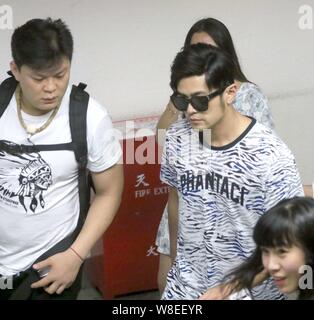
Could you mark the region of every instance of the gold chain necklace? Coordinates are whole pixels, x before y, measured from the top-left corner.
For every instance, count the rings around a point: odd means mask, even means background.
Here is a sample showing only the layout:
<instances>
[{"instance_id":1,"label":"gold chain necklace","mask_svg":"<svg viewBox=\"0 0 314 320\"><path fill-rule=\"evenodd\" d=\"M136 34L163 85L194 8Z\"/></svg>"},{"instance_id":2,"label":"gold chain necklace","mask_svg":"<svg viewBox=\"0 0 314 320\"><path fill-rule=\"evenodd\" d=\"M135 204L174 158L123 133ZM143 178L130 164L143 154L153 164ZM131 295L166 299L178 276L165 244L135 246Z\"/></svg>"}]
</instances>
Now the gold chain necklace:
<instances>
[{"instance_id":1,"label":"gold chain necklace","mask_svg":"<svg viewBox=\"0 0 314 320\"><path fill-rule=\"evenodd\" d=\"M48 127L56 115L59 109L61 104L58 105L53 111L50 115L46 122L41 126L37 128L33 125L27 125L24 120L22 116L22 110L21 112L22 106L21 100L22 92L20 86L18 86L16 93L17 109L19 122L25 130L28 135L28 139L30 139L33 135L42 131Z\"/></svg>"}]
</instances>

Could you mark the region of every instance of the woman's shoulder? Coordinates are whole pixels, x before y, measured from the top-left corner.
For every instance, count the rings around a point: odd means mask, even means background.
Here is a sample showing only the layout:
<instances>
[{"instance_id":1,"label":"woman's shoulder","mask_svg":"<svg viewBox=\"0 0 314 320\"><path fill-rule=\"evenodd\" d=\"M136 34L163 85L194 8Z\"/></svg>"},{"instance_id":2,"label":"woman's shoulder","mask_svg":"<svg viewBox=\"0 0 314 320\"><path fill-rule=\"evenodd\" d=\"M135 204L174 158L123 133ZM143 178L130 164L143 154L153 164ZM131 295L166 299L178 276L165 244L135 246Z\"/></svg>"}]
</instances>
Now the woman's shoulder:
<instances>
[{"instance_id":1,"label":"woman's shoulder","mask_svg":"<svg viewBox=\"0 0 314 320\"><path fill-rule=\"evenodd\" d=\"M241 109L240 105L243 104L249 104L251 108L255 105L260 104L260 103L267 104L268 99L267 98L259 86L253 83L249 82L243 82L240 87L237 91L236 93L235 104L236 109L240 108Z\"/></svg>"},{"instance_id":2,"label":"woman's shoulder","mask_svg":"<svg viewBox=\"0 0 314 320\"><path fill-rule=\"evenodd\" d=\"M233 105L237 111L245 115L250 116L254 118L259 122L265 125L270 128L274 127L272 116L268 104L268 100L258 85L250 82L243 82L237 92Z\"/></svg>"},{"instance_id":3,"label":"woman's shoulder","mask_svg":"<svg viewBox=\"0 0 314 320\"><path fill-rule=\"evenodd\" d=\"M243 82L238 90L237 94L242 95L256 95L265 97L265 96L262 91L260 87L257 85L251 82Z\"/></svg>"}]
</instances>

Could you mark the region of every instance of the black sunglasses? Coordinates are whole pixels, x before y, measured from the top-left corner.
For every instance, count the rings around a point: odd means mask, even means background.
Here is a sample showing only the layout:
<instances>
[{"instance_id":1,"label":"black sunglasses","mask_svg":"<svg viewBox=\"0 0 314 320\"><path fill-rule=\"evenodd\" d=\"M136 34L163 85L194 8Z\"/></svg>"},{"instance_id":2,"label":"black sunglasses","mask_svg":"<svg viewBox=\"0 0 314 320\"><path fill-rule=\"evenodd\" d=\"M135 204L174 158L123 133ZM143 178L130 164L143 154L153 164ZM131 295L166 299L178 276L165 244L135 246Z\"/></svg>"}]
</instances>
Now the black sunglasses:
<instances>
[{"instance_id":1,"label":"black sunglasses","mask_svg":"<svg viewBox=\"0 0 314 320\"><path fill-rule=\"evenodd\" d=\"M191 104L196 111L202 112L207 110L208 108L208 102L215 97L223 93L226 88L227 87L223 87L223 88L217 90L213 92L206 96L193 96L190 98L183 96L176 92L173 93L170 98L171 101L174 105L179 111L187 111L188 105Z\"/></svg>"}]
</instances>

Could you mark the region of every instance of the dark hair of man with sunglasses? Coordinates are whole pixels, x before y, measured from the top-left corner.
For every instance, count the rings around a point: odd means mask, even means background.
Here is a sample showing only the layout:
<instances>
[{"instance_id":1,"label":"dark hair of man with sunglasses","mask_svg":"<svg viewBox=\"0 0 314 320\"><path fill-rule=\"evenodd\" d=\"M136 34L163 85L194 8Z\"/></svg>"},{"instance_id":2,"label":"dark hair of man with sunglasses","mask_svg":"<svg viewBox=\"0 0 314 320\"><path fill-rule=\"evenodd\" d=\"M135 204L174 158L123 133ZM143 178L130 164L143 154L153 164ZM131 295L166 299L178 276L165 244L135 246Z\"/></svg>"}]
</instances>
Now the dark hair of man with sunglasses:
<instances>
[{"instance_id":1,"label":"dark hair of man with sunglasses","mask_svg":"<svg viewBox=\"0 0 314 320\"><path fill-rule=\"evenodd\" d=\"M217 89L215 92L219 91L221 93L228 86L234 83L235 75L235 66L230 56L217 47L207 44L200 43L190 46L178 53L173 63L171 70L171 80L170 85L174 92L173 96L180 95L177 91L179 83L182 79L194 76L200 76L205 75L205 81L209 89ZM181 109L177 108L181 111L186 111L186 108ZM204 109L199 111L205 111Z\"/></svg>"},{"instance_id":2,"label":"dark hair of man with sunglasses","mask_svg":"<svg viewBox=\"0 0 314 320\"><path fill-rule=\"evenodd\" d=\"M235 72L236 69L232 60L229 56L218 48L210 45L200 43L191 46L179 52L174 61L171 70L171 80L170 84L173 91L171 97L171 101L178 110L184 112L192 127L199 130L208 129L215 130L216 124L220 125L216 128L225 128L223 124L228 122L228 132L232 123L239 124L243 130L249 125L252 120L238 113L232 106L236 93L236 85L234 84ZM217 140L218 145L227 143L229 141L219 141ZM240 130L236 124L236 135ZM234 140L234 136L232 134L229 139ZM240 121L234 121L235 118ZM216 133L214 130L211 134Z\"/></svg>"},{"instance_id":3,"label":"dark hair of man with sunglasses","mask_svg":"<svg viewBox=\"0 0 314 320\"><path fill-rule=\"evenodd\" d=\"M185 112L186 117L172 124L167 130L161 168L161 180L170 186L168 203L171 259L173 263L167 277L167 283L161 299L224 299L232 290L231 286L220 285L227 274L253 252L254 246L251 233L259 217L281 200L304 194L292 153L280 138L270 129L251 118L240 114L233 106L237 90L234 82L235 68L232 60L218 48L199 43L188 47L178 53L174 60L171 70L171 87L174 92L171 99L177 109ZM253 299L279 299L283 297L271 280L266 280L265 284L256 287L251 295Z\"/></svg>"}]
</instances>

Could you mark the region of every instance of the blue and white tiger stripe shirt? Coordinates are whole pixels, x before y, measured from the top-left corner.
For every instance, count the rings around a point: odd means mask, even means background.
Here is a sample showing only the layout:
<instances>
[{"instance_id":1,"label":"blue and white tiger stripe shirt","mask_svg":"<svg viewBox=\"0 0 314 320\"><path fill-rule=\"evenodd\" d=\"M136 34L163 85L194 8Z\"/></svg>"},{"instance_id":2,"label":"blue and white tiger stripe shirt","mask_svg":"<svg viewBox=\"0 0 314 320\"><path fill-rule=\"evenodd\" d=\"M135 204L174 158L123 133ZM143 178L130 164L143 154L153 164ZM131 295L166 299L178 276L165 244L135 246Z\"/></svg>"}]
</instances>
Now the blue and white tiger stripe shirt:
<instances>
[{"instance_id":1,"label":"blue and white tiger stripe shirt","mask_svg":"<svg viewBox=\"0 0 314 320\"><path fill-rule=\"evenodd\" d=\"M179 219L176 260L168 275L166 287L162 299L196 299L209 288L218 285L229 271L250 256L255 246L252 237L252 232L258 218L267 210L283 199L304 194L293 154L283 142L273 131L258 123L253 118L250 125L240 137L233 142L223 147L212 147L200 143L199 133L192 128L187 120L183 119L173 124L168 130L162 159L161 176L162 181L177 189L179 198ZM282 296L269 279L253 290L253 299L278 299Z\"/></svg>"}]
</instances>

